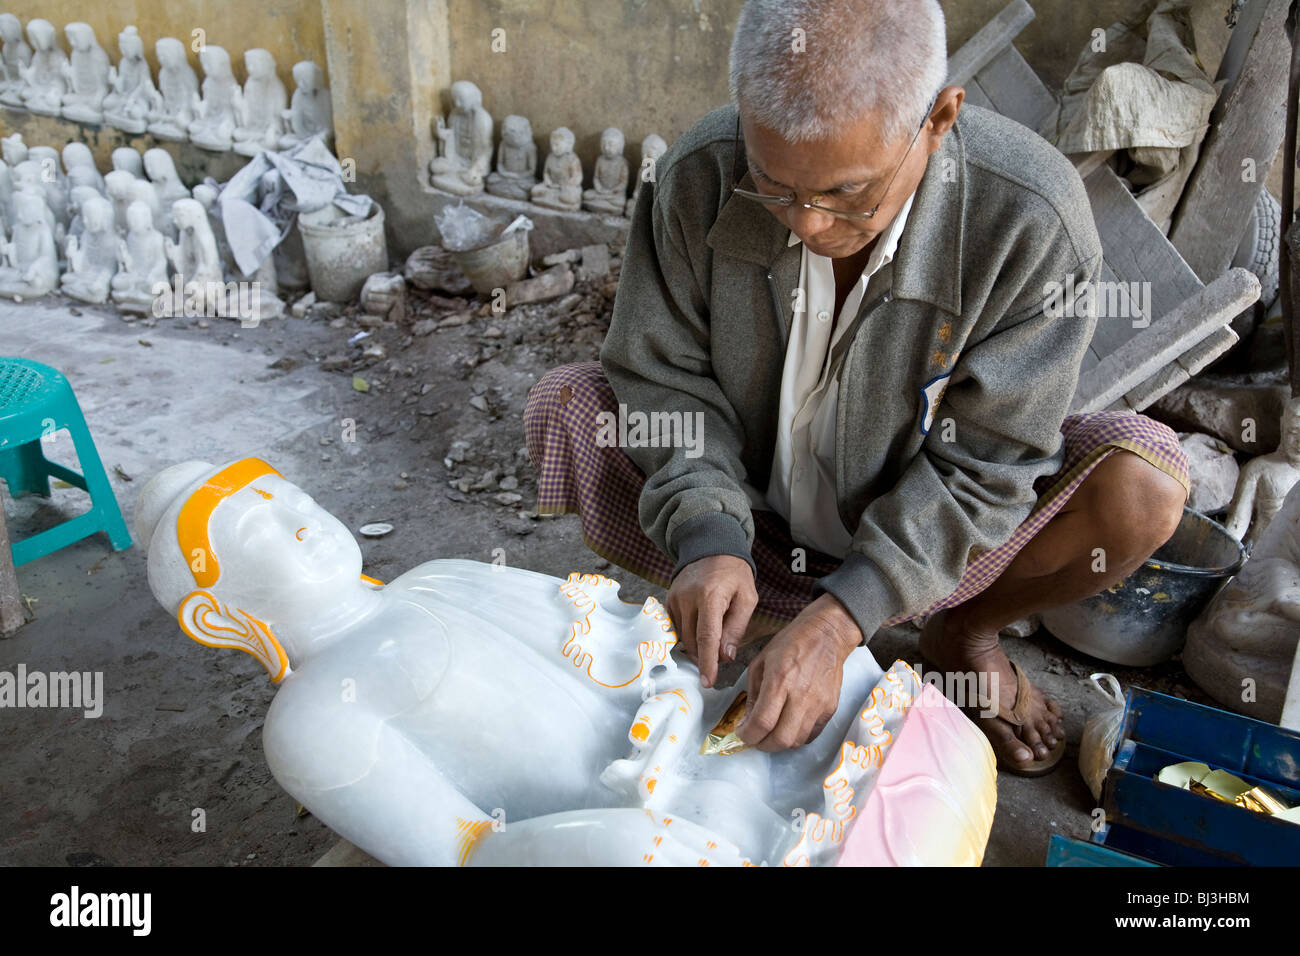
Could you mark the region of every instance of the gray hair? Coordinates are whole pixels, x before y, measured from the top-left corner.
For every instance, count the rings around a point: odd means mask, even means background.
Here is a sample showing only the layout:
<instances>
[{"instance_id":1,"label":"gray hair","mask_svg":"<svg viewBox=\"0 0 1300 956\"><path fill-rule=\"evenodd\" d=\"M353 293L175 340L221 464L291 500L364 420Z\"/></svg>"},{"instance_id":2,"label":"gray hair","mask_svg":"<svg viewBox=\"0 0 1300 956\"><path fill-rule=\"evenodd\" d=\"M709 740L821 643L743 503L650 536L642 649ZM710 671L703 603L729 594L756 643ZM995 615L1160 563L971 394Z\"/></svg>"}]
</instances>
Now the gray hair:
<instances>
[{"instance_id":1,"label":"gray hair","mask_svg":"<svg viewBox=\"0 0 1300 956\"><path fill-rule=\"evenodd\" d=\"M948 73L945 19L938 0L748 0L742 9L735 30L730 59L730 90L733 101L748 117L792 143L830 138L836 131L874 115L879 120L883 140L890 143L914 133L926 110L944 87Z\"/></svg>"}]
</instances>

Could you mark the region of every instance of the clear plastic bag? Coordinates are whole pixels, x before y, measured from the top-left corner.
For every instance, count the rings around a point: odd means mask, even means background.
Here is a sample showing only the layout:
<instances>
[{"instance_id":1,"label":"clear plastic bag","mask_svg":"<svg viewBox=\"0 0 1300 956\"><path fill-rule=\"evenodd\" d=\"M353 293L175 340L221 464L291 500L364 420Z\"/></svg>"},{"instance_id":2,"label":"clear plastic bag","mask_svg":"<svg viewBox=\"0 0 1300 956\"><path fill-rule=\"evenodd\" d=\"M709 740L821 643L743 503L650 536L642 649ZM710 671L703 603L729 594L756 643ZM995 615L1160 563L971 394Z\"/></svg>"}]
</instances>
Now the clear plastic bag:
<instances>
[{"instance_id":1,"label":"clear plastic bag","mask_svg":"<svg viewBox=\"0 0 1300 956\"><path fill-rule=\"evenodd\" d=\"M1100 802L1103 780L1113 761L1124 714L1125 699L1121 686L1116 678L1107 673L1095 673L1082 683L1087 684L1106 700L1107 706L1088 718L1085 724L1079 755L1079 765L1080 771L1095 799Z\"/></svg>"}]
</instances>

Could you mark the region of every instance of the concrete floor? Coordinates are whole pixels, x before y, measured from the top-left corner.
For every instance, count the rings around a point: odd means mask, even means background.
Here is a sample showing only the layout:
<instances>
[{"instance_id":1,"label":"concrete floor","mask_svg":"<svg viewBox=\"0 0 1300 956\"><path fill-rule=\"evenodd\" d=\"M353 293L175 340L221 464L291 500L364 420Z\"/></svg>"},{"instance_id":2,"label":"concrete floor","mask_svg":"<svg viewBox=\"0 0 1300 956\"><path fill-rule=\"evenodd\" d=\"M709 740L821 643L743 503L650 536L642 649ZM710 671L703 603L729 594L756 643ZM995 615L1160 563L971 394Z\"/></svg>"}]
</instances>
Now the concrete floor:
<instances>
[{"instance_id":1,"label":"concrete floor","mask_svg":"<svg viewBox=\"0 0 1300 956\"><path fill-rule=\"evenodd\" d=\"M524 443L519 417L524 393L540 369L581 356L531 344L523 335L466 374L466 357L482 347L481 332L468 327L414 340L399 328L385 333L395 360L367 375L378 387L365 395L353 389L350 375L321 371L318 362L358 329L351 318L334 322L288 319L244 331L228 320L163 319L156 327L124 322L116 313L50 301L0 304L0 353L39 359L65 372L75 388L129 523L141 485L168 464L195 457L218 464L249 455L264 457L352 528L380 519L397 526L388 538L362 541L367 572L384 579L434 556L490 560L492 547L505 546L510 564L558 574L603 567L582 543L575 518L534 521L482 499L448 492L444 456L452 439L468 440L500 459ZM338 840L314 818L296 816L294 802L272 781L262 756L259 728L274 690L249 655L206 649L187 639L147 591L144 556L137 547L114 554L101 534L18 569L22 591L33 603L34 619L0 647L0 669L103 671L106 702L100 719L57 708L0 710L0 865L116 864L303 865L317 859ZM1089 672L1109 669L1044 636L1008 642L1011 654L1066 710L1072 752L1054 775L1033 781L1001 775L998 811L985 862L990 865L1041 865L1051 832L1086 837L1093 802L1076 768L1075 753L1085 717L1101 703L1079 683ZM12 536L22 538L77 510L81 492L58 489L51 500L5 498ZM1175 662L1142 673L1108 668L1121 679L1202 700ZM881 662L917 661L915 632L905 626L879 633L870 645ZM357 420L360 441L348 447L337 442L341 418ZM502 410L489 416L467 404L485 389ZM433 407L402 417L408 394L427 394ZM614 569L630 599L653 589ZM532 502L535 487L527 464L519 472L525 508ZM47 456L72 463L65 436L46 448ZM191 825L199 808L207 822L201 833Z\"/></svg>"}]
</instances>

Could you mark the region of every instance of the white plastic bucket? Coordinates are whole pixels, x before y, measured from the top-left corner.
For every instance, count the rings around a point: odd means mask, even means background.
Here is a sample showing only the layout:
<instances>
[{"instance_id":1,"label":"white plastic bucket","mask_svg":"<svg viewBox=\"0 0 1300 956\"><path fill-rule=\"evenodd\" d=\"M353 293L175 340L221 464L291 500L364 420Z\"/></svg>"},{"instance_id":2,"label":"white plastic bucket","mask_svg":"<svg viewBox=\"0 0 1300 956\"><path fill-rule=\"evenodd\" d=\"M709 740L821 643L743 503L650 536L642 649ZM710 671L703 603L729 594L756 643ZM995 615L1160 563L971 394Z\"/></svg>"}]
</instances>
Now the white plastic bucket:
<instances>
[{"instance_id":1,"label":"white plastic bucket","mask_svg":"<svg viewBox=\"0 0 1300 956\"><path fill-rule=\"evenodd\" d=\"M365 281L370 275L388 270L388 258L384 228L385 219L382 207L372 202L370 214L363 220L337 224L326 219L338 207L329 206L324 210L300 215L298 220L311 286L318 300L333 302L350 302L358 296Z\"/></svg>"}]
</instances>

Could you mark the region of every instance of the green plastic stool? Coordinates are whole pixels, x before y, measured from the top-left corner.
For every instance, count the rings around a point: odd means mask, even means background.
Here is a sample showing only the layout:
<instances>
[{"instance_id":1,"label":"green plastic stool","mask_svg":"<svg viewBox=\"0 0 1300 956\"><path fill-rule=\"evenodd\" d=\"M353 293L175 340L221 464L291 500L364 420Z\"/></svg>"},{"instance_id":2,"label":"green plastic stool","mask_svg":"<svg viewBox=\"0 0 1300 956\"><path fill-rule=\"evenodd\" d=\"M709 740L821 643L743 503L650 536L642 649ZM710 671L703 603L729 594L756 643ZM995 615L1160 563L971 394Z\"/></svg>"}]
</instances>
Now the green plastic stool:
<instances>
[{"instance_id":1,"label":"green plastic stool","mask_svg":"<svg viewBox=\"0 0 1300 956\"><path fill-rule=\"evenodd\" d=\"M60 372L44 364L20 358L0 357L0 473L14 498L33 493L49 498L51 476L87 491L91 499L91 510L11 545L14 566L18 566L48 554L99 531L105 531L115 551L130 548L132 540L71 385ZM41 445L41 437L64 427L70 433L84 476L45 458Z\"/></svg>"}]
</instances>

